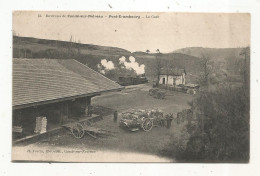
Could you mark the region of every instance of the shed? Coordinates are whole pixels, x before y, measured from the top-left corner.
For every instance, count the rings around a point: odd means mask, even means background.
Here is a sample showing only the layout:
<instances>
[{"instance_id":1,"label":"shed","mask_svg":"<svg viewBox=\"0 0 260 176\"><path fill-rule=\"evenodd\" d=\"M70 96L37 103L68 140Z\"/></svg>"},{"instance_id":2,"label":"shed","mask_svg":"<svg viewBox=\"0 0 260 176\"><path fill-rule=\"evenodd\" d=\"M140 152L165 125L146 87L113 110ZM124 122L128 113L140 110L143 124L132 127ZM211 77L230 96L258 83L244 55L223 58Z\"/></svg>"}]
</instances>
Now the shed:
<instances>
[{"instance_id":1,"label":"shed","mask_svg":"<svg viewBox=\"0 0 260 176\"><path fill-rule=\"evenodd\" d=\"M160 77L159 84L163 85L176 86L180 85L184 85L186 81L185 82L186 78L186 73L185 69L171 68L170 69L162 68L160 72Z\"/></svg>"},{"instance_id":2,"label":"shed","mask_svg":"<svg viewBox=\"0 0 260 176\"><path fill-rule=\"evenodd\" d=\"M13 114L13 126L22 126L24 130L29 133L34 130L35 122L35 117L43 116L47 118L48 122L48 128L52 128L51 126L61 125L65 119L85 116L90 112L91 98L106 92L122 90L123 87L81 63L75 60L69 59L29 59L13 58L13 96L12 100Z\"/></svg>"}]
</instances>

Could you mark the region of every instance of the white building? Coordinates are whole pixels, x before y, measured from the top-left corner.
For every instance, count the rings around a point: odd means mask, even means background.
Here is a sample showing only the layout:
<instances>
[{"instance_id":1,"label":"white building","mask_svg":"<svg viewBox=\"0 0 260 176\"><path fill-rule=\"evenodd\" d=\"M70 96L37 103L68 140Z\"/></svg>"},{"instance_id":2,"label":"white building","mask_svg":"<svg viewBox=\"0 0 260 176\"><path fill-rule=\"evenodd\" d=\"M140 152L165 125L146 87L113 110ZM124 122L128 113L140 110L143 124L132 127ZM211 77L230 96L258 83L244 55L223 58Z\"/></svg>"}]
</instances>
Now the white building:
<instances>
[{"instance_id":1,"label":"white building","mask_svg":"<svg viewBox=\"0 0 260 176\"><path fill-rule=\"evenodd\" d=\"M184 69L162 69L160 75L159 84L161 85L176 86L181 85L185 85L186 78L184 77L186 77L186 73Z\"/></svg>"}]
</instances>

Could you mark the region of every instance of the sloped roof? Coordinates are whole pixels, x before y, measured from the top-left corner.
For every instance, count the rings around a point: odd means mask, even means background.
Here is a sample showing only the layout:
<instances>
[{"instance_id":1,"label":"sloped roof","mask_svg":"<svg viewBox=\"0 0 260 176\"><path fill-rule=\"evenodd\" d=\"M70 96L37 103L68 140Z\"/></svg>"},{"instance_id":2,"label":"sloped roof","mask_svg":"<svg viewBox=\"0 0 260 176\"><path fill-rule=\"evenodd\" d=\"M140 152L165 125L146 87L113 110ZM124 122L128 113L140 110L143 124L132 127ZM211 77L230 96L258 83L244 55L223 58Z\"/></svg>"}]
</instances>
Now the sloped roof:
<instances>
[{"instance_id":1,"label":"sloped roof","mask_svg":"<svg viewBox=\"0 0 260 176\"><path fill-rule=\"evenodd\" d=\"M185 75L186 73L185 69L173 68L167 68L169 69L165 68L162 68L160 72L161 75L168 75L166 74L176 76L180 76L184 73Z\"/></svg>"},{"instance_id":2,"label":"sloped roof","mask_svg":"<svg viewBox=\"0 0 260 176\"><path fill-rule=\"evenodd\" d=\"M60 99L71 97L75 97L80 95L85 96L98 94L103 92L122 89L123 87L86 66L82 64L75 60L69 59L22 59L13 59L13 106L16 106L30 104Z\"/></svg>"}]
</instances>

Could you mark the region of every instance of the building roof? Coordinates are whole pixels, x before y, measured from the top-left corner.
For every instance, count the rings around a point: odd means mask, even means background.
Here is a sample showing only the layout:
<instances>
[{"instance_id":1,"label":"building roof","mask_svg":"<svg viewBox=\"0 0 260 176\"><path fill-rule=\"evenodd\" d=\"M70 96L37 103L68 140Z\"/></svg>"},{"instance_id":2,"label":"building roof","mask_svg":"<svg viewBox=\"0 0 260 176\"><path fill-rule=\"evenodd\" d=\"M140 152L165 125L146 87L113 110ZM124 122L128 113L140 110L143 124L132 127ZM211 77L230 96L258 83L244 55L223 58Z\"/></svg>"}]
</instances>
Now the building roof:
<instances>
[{"instance_id":1,"label":"building roof","mask_svg":"<svg viewBox=\"0 0 260 176\"><path fill-rule=\"evenodd\" d=\"M40 103L48 101L57 100L82 96L89 96L99 94L103 92L122 89L123 87L118 84L95 71L84 65L75 60L69 59L22 59L13 59L13 106L32 105L36 103Z\"/></svg>"},{"instance_id":2,"label":"building roof","mask_svg":"<svg viewBox=\"0 0 260 176\"><path fill-rule=\"evenodd\" d=\"M184 73L185 75L186 73L185 69L173 68L167 68L169 69L165 68L162 68L160 72L161 75L168 75L166 74L176 76L180 76Z\"/></svg>"}]
</instances>

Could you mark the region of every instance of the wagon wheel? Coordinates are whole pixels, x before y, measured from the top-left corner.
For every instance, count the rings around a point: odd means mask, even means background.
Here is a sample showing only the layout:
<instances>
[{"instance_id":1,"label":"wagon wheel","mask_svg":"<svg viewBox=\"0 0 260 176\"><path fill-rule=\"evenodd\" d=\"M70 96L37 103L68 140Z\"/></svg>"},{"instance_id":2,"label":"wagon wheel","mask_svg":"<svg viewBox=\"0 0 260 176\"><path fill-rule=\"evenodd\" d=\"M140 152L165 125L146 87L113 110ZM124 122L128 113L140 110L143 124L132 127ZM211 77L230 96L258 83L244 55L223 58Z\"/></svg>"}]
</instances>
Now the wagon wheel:
<instances>
[{"instance_id":1,"label":"wagon wheel","mask_svg":"<svg viewBox=\"0 0 260 176\"><path fill-rule=\"evenodd\" d=\"M75 138L79 138L78 139L83 137L84 136L84 132L85 132L83 127L82 124L78 123L76 123L72 128L72 133Z\"/></svg>"},{"instance_id":2,"label":"wagon wheel","mask_svg":"<svg viewBox=\"0 0 260 176\"><path fill-rule=\"evenodd\" d=\"M142 129L147 132L148 131L150 131L152 129L153 125L153 120L147 118L143 121L142 125Z\"/></svg>"}]
</instances>

